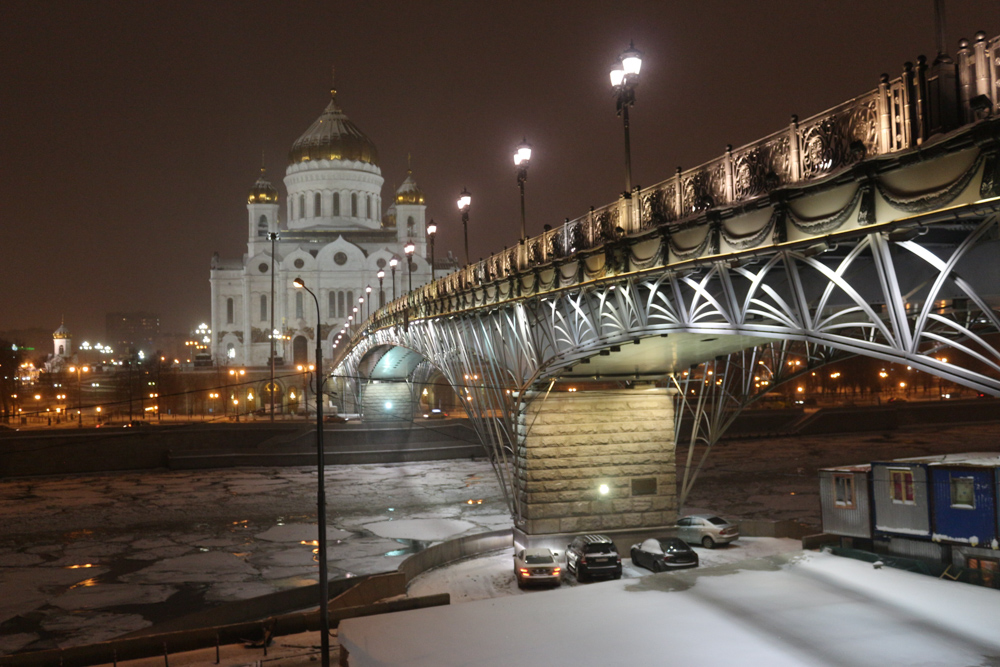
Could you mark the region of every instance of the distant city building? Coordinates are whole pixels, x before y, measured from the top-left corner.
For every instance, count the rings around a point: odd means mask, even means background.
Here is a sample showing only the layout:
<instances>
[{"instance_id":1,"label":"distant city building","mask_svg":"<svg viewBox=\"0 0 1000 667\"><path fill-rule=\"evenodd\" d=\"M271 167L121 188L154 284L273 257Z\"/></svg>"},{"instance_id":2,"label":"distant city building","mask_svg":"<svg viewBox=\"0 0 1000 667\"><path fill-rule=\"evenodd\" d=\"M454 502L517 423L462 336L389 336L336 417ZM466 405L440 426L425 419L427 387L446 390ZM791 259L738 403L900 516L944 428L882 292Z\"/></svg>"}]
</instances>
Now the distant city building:
<instances>
[{"instance_id":1,"label":"distant city building","mask_svg":"<svg viewBox=\"0 0 1000 667\"><path fill-rule=\"evenodd\" d=\"M384 302L407 292L409 279L415 288L431 279L425 219L425 199L409 171L383 216L381 194L383 183L376 146L340 109L332 90L330 102L317 120L293 143L283 181L287 192L285 224L279 224L279 193L262 172L250 191L247 204L248 244L246 255L235 260L213 256L210 276L212 301L211 342L216 363L262 367L269 365L271 335L275 340L276 364L314 362L316 335L321 337L326 356L332 352L332 341L346 323L357 324L380 305L378 271L383 270ZM319 300L321 322L317 330L316 304L308 293L292 284L299 276ZM415 245L410 276L403 248L410 241ZM277 233L273 259L271 233ZM451 265L447 259L438 265L450 271ZM394 271L389 264L394 257L399 262ZM272 269L274 273L272 305Z\"/></svg>"},{"instance_id":2,"label":"distant city building","mask_svg":"<svg viewBox=\"0 0 1000 667\"><path fill-rule=\"evenodd\" d=\"M118 355L125 355L132 351L137 352L142 351L147 354L153 354L156 350L156 340L159 335L160 324L158 315L146 312L121 312L106 314L106 339Z\"/></svg>"}]
</instances>

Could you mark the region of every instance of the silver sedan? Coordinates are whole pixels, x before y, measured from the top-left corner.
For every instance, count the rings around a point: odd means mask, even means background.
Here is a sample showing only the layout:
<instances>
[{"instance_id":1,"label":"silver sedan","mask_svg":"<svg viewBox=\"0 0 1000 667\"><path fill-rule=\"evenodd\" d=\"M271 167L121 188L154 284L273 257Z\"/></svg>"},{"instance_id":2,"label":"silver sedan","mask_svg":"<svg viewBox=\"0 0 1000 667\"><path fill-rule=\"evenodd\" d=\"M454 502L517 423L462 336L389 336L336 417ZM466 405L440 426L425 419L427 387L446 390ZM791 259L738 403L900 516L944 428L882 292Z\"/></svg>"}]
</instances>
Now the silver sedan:
<instances>
[{"instance_id":1,"label":"silver sedan","mask_svg":"<svg viewBox=\"0 0 1000 667\"><path fill-rule=\"evenodd\" d=\"M706 548L713 548L718 544L727 544L739 538L739 526L717 516L704 514L705 515L693 515L681 518L677 523L677 536L686 542L693 544L699 544Z\"/></svg>"},{"instance_id":2,"label":"silver sedan","mask_svg":"<svg viewBox=\"0 0 1000 667\"><path fill-rule=\"evenodd\" d=\"M514 555L514 572L519 588L529 584L548 584L558 586L561 582L561 569L552 552L547 548L530 548L517 551Z\"/></svg>"}]
</instances>

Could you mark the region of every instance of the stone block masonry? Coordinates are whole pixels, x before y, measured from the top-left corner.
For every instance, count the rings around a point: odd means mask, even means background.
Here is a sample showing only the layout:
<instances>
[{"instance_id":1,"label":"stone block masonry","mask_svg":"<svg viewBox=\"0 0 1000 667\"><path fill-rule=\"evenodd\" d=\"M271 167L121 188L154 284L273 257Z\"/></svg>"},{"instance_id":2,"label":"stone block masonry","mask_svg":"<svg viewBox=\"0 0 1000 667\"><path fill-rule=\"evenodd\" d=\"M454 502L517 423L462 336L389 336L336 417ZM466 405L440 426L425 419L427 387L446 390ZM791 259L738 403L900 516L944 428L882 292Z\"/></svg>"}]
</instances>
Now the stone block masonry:
<instances>
[{"instance_id":1,"label":"stone block masonry","mask_svg":"<svg viewBox=\"0 0 1000 667\"><path fill-rule=\"evenodd\" d=\"M391 382L369 382L364 387L362 395L362 418L364 422L388 422L400 424L409 422L413 419L411 390L408 383L403 381L393 381Z\"/></svg>"},{"instance_id":2,"label":"stone block masonry","mask_svg":"<svg viewBox=\"0 0 1000 667\"><path fill-rule=\"evenodd\" d=\"M567 392L527 392L519 419L515 485L525 522L519 527L528 535L592 532L673 526L677 513L675 463L673 393L666 388L630 388ZM608 487L607 495L600 492L601 484Z\"/></svg>"}]
</instances>

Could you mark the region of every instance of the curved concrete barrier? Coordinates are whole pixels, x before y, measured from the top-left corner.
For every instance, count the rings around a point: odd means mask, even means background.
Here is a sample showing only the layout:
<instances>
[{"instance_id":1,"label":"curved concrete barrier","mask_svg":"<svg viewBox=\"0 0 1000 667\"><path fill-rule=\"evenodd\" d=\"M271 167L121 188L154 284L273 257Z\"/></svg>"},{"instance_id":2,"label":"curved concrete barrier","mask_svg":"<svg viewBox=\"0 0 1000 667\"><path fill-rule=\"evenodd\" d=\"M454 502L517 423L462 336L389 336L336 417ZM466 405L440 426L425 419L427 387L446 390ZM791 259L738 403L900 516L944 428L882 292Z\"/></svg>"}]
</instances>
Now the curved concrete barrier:
<instances>
[{"instance_id":1,"label":"curved concrete barrier","mask_svg":"<svg viewBox=\"0 0 1000 667\"><path fill-rule=\"evenodd\" d=\"M513 545L513 533L511 528L463 537L446 541L423 550L410 556L399 565L398 571L405 574L407 585L418 575L441 565L466 558L506 548Z\"/></svg>"}]
</instances>

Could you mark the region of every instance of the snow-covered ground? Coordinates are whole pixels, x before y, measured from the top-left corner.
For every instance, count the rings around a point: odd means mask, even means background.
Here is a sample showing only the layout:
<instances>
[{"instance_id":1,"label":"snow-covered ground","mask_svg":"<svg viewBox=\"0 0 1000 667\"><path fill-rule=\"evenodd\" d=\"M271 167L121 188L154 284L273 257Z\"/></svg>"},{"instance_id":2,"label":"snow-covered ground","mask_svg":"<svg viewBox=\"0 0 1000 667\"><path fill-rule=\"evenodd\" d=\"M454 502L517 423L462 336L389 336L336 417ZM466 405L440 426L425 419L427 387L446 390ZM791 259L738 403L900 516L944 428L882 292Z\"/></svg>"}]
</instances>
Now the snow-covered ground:
<instances>
[{"instance_id":1,"label":"snow-covered ground","mask_svg":"<svg viewBox=\"0 0 1000 667\"><path fill-rule=\"evenodd\" d=\"M871 564L822 553L793 551L772 556L523 595L512 595L428 609L347 620L340 624L339 643L349 650L351 667L448 667L507 667L511 665L766 665L773 667L788 665L860 666L913 665L951 667L995 664L1000 652L1000 592L888 568L874 569ZM482 593L482 587L469 585L469 597ZM507 553L486 560L505 559ZM489 571L487 562L477 567Z\"/></svg>"}]
</instances>

